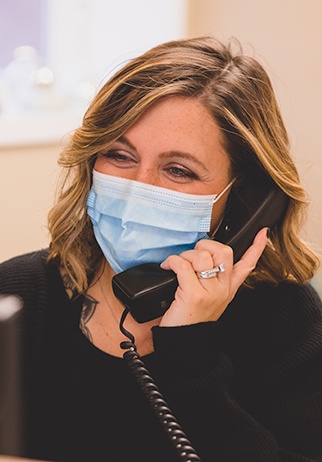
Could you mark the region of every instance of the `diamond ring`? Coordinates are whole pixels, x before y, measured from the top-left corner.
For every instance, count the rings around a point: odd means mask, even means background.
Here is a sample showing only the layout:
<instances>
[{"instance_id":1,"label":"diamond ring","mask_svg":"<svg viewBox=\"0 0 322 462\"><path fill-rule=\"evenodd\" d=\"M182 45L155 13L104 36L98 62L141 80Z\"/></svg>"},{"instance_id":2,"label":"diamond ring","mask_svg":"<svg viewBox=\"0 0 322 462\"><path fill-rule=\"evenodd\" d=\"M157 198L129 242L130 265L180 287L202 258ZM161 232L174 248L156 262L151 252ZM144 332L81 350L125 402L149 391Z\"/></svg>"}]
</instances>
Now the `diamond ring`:
<instances>
[{"instance_id":1,"label":"diamond ring","mask_svg":"<svg viewBox=\"0 0 322 462\"><path fill-rule=\"evenodd\" d=\"M198 271L197 270L196 274L199 279L205 279L217 277L217 273L220 272L225 272L225 269L224 264L219 264L221 265L216 266L213 268L208 270Z\"/></svg>"}]
</instances>

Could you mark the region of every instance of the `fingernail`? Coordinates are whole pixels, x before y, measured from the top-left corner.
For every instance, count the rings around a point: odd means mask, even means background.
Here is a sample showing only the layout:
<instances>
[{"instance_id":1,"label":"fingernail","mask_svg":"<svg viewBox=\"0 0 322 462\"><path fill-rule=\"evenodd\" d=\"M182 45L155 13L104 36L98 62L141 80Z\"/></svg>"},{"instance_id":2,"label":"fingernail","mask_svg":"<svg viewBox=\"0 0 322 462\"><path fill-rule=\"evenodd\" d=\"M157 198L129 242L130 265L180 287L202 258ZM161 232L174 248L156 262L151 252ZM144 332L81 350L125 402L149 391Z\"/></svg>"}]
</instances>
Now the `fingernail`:
<instances>
[{"instance_id":1,"label":"fingernail","mask_svg":"<svg viewBox=\"0 0 322 462\"><path fill-rule=\"evenodd\" d=\"M267 228L266 231L266 235L269 240L270 234L270 228Z\"/></svg>"}]
</instances>

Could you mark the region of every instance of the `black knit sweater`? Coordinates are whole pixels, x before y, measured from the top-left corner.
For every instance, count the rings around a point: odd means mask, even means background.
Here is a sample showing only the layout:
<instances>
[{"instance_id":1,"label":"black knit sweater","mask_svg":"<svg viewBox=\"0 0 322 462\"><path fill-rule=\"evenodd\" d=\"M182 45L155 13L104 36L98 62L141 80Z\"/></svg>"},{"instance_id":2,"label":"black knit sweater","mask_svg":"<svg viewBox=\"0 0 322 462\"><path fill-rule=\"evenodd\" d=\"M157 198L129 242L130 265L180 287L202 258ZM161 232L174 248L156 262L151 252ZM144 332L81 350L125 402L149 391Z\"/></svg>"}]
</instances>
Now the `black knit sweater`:
<instances>
[{"instance_id":1,"label":"black knit sweater","mask_svg":"<svg viewBox=\"0 0 322 462\"><path fill-rule=\"evenodd\" d=\"M254 289L240 290L219 321L181 327L153 327L154 353L142 358L165 398L203 462L229 462L322 461L322 312L320 299L311 286L284 283L274 287L263 283ZM100 462L175 462L180 460L135 380L125 360L108 355L99 350L84 337L78 327L83 297L68 301L56 266L45 264L46 252L42 251L13 259L0 265L0 293L19 294L25 303L21 316L24 356L25 456L55 461Z\"/></svg>"}]
</instances>

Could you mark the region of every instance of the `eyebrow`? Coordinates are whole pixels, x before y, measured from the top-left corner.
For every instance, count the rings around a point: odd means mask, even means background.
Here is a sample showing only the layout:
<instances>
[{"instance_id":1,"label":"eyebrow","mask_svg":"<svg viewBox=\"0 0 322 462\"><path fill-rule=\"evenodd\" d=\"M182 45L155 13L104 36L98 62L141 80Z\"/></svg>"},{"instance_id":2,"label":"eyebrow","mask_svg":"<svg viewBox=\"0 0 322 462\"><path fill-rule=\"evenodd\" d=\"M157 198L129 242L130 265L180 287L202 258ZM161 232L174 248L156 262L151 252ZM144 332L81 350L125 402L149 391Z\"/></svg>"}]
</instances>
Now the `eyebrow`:
<instances>
[{"instance_id":1,"label":"eyebrow","mask_svg":"<svg viewBox=\"0 0 322 462\"><path fill-rule=\"evenodd\" d=\"M124 136L126 135L122 135L117 139L116 138L115 142L120 142L128 146L128 147L136 152L137 152L136 147Z\"/></svg>"},{"instance_id":2,"label":"eyebrow","mask_svg":"<svg viewBox=\"0 0 322 462\"><path fill-rule=\"evenodd\" d=\"M171 151L160 154L160 158L168 158L177 157L191 161L198 165L205 170L208 171L208 169L205 164L193 155L189 153L180 151L173 150ZM125 135L121 135L115 142L120 142L124 144L136 152L137 152L137 150L135 146L127 139Z\"/></svg>"}]
</instances>

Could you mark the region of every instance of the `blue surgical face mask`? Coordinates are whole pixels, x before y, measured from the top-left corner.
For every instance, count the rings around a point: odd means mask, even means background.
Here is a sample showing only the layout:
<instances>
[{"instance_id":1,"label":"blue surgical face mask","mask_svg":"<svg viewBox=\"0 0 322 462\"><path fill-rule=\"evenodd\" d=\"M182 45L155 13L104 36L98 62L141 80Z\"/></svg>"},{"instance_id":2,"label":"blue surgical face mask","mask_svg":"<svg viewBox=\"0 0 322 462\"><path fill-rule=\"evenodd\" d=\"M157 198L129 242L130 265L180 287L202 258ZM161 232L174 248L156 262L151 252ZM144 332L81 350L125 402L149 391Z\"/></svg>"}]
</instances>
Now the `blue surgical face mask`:
<instances>
[{"instance_id":1,"label":"blue surgical face mask","mask_svg":"<svg viewBox=\"0 0 322 462\"><path fill-rule=\"evenodd\" d=\"M210 228L213 204L223 193L219 195L192 195L101 173L93 170L93 183L87 200L88 212L92 222L96 239L105 257L113 269L117 273L143 263L153 262L160 263L171 255L177 255L186 250L193 249L197 241L206 238Z\"/></svg>"}]
</instances>

